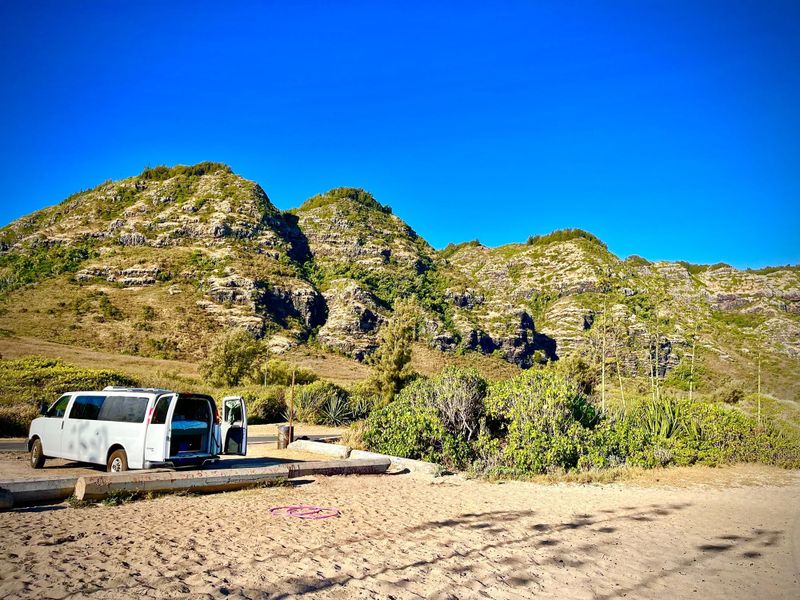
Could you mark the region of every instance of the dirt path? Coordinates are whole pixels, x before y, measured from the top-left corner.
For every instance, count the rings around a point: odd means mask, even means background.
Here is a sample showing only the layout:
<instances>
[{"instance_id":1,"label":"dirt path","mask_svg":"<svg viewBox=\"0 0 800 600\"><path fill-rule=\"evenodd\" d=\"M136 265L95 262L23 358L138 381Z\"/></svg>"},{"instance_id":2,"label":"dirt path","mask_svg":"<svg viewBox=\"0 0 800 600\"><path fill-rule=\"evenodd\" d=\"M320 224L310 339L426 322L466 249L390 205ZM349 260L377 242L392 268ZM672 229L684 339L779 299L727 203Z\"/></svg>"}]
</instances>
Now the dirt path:
<instances>
[{"instance_id":1,"label":"dirt path","mask_svg":"<svg viewBox=\"0 0 800 600\"><path fill-rule=\"evenodd\" d=\"M800 506L800 474L738 467L707 472L706 483L679 487L658 483L591 486L508 483L500 485L448 477L435 479L406 475L321 478L296 487L264 489L201 497L169 497L120 505L77 509L62 505L0 513L0 597L57 597L89 593L98 598L174 597L191 593L192 597L279 598L306 596L330 598L688 598L800 598L797 567L797 529ZM299 502L339 507L342 517L320 522L269 516L269 507ZM680 470L674 470L670 482L680 483Z\"/></svg>"}]
</instances>

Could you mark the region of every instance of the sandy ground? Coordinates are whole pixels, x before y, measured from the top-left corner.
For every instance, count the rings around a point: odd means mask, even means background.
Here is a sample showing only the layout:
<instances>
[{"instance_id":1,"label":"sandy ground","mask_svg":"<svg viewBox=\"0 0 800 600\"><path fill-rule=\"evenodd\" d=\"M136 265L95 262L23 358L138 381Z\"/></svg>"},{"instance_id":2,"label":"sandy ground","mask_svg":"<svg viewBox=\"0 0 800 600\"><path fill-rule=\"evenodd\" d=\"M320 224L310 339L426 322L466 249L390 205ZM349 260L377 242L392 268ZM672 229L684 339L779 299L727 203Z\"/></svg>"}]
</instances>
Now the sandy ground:
<instances>
[{"instance_id":1,"label":"sandy ground","mask_svg":"<svg viewBox=\"0 0 800 600\"><path fill-rule=\"evenodd\" d=\"M53 598L89 596L98 598L177 597L286 598L308 596L338 598L754 598L799 598L800 590L800 473L745 466L723 469L673 469L633 483L602 485L545 485L517 482L498 484L465 480L458 476L432 478L408 474L308 479L296 485L205 496L173 496L112 506L73 508L65 504L0 513L0 597ZM309 521L269 515L270 506L306 503L340 508L339 518Z\"/></svg>"}]
</instances>

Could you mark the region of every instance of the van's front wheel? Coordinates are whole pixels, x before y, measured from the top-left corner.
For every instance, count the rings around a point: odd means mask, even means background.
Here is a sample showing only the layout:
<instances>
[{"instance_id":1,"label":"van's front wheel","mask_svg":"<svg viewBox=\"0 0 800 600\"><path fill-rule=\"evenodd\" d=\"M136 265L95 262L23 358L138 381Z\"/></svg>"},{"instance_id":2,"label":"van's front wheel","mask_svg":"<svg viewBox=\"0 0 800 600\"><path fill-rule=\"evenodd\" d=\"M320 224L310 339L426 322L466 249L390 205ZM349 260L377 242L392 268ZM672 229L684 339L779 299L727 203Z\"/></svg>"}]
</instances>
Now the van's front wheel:
<instances>
[{"instance_id":1,"label":"van's front wheel","mask_svg":"<svg viewBox=\"0 0 800 600\"><path fill-rule=\"evenodd\" d=\"M124 450L118 449L110 454L107 463L107 472L120 472L128 470L127 456Z\"/></svg>"},{"instance_id":2,"label":"van's front wheel","mask_svg":"<svg viewBox=\"0 0 800 600\"><path fill-rule=\"evenodd\" d=\"M30 462L32 468L36 469L40 469L44 466L45 462L45 458L42 445L41 440L37 438L34 441L31 447L31 451Z\"/></svg>"}]
</instances>

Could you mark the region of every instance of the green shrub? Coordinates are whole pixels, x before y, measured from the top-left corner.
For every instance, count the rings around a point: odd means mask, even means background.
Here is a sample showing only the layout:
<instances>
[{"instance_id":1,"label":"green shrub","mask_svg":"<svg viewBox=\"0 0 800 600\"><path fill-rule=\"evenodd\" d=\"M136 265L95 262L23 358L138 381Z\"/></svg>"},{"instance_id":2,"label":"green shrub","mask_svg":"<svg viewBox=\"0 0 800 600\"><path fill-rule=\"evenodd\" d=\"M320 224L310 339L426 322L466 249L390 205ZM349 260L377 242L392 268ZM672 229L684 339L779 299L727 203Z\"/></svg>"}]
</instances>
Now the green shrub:
<instances>
[{"instance_id":1,"label":"green shrub","mask_svg":"<svg viewBox=\"0 0 800 600\"><path fill-rule=\"evenodd\" d=\"M48 247L39 246L22 251L16 251L0 254L0 292L5 292L13 290L27 284L34 283L59 274L74 272L88 259L96 256L93 246L87 243L73 245Z\"/></svg>"},{"instance_id":2,"label":"green shrub","mask_svg":"<svg viewBox=\"0 0 800 600\"><path fill-rule=\"evenodd\" d=\"M30 404L13 404L11 405L0 405L0 437L27 437L31 421L39 415L38 407Z\"/></svg>"},{"instance_id":3,"label":"green shrub","mask_svg":"<svg viewBox=\"0 0 800 600\"><path fill-rule=\"evenodd\" d=\"M78 390L99 390L109 385L135 386L138 382L129 376L109 370L86 369L67 364L59 360L33 356L14 360L0 360L0 403L5 404L29 403L38 405L40 401L52 402L63 392Z\"/></svg>"},{"instance_id":4,"label":"green shrub","mask_svg":"<svg viewBox=\"0 0 800 600\"><path fill-rule=\"evenodd\" d=\"M319 411L320 423L332 426L340 426L349 423L353 420L353 412L346 396L337 394L330 397L324 401Z\"/></svg>"},{"instance_id":5,"label":"green shrub","mask_svg":"<svg viewBox=\"0 0 800 600\"><path fill-rule=\"evenodd\" d=\"M436 410L414 398L414 393L408 393L403 392L400 397L386 406L372 412L367 419L362 438L365 445L369 450L396 456L442 463L452 467L460 468L467 464L472 454L469 444L464 440L448 433ZM417 380L409 386L411 388L425 384L423 380Z\"/></svg>"},{"instance_id":6,"label":"green shrub","mask_svg":"<svg viewBox=\"0 0 800 600\"><path fill-rule=\"evenodd\" d=\"M759 425L754 419L735 409L724 405L666 399L657 403L649 402L624 414L608 419L598 428L591 451L594 457L593 466L611 466L623 462L629 465L649 468L670 465L689 465L697 463L712 465L739 462L754 462L795 468L800 465L800 447L797 442L768 425Z\"/></svg>"},{"instance_id":7,"label":"green shrub","mask_svg":"<svg viewBox=\"0 0 800 600\"><path fill-rule=\"evenodd\" d=\"M560 229L544 235L538 235L530 236L527 241L527 245L544 245L553 242L562 242L577 239L585 239L607 250L607 245L594 235L586 231L579 229Z\"/></svg>"},{"instance_id":8,"label":"green shrub","mask_svg":"<svg viewBox=\"0 0 800 600\"><path fill-rule=\"evenodd\" d=\"M486 382L476 370L453 367L447 367L435 377L425 380L421 380L403 390L403 396L408 399L435 409L439 418L449 433L469 441L476 438L484 411L484 399L487 388Z\"/></svg>"},{"instance_id":9,"label":"green shrub","mask_svg":"<svg viewBox=\"0 0 800 600\"><path fill-rule=\"evenodd\" d=\"M325 381L318 381L302 386L298 386L295 390L294 408L296 420L312 424L324 424L331 416L330 411L334 409L339 410L339 406L347 406L347 392L335 384ZM341 422L349 421L349 417Z\"/></svg>"},{"instance_id":10,"label":"green shrub","mask_svg":"<svg viewBox=\"0 0 800 600\"><path fill-rule=\"evenodd\" d=\"M745 399L745 393L740 384L734 383L728 383L716 390L713 395L714 400L728 404L736 404Z\"/></svg>"},{"instance_id":11,"label":"green shrub","mask_svg":"<svg viewBox=\"0 0 800 600\"><path fill-rule=\"evenodd\" d=\"M254 390L249 390L241 393L246 403L248 418L248 422L253 424L266 423L275 423L283 420L283 415L286 410L286 400L288 397L288 388L278 385L272 385ZM225 393L225 395L231 395L237 392Z\"/></svg>"},{"instance_id":12,"label":"green shrub","mask_svg":"<svg viewBox=\"0 0 800 600\"><path fill-rule=\"evenodd\" d=\"M231 168L226 164L214 162L206 161L197 164L188 166L182 165L178 165L170 168L164 165L159 165L155 167L146 167L139 177L144 180L161 181L180 175L188 177L198 177L220 171L227 173L232 173Z\"/></svg>"},{"instance_id":13,"label":"green shrub","mask_svg":"<svg viewBox=\"0 0 800 600\"><path fill-rule=\"evenodd\" d=\"M138 382L131 377L109 370L82 369L55 359L48 359L36 356L10 360L0 360L0 406L2 410L0 417L0 436L8 436L26 434L31 420L37 416L39 406L42 402L51 403L60 395L66 392L81 390L100 390L109 385L135 386Z\"/></svg>"},{"instance_id":14,"label":"green shrub","mask_svg":"<svg viewBox=\"0 0 800 600\"><path fill-rule=\"evenodd\" d=\"M265 383L268 385L280 385L287 386L292 384L292 373L294 369L295 385L301 385L311 383L318 379L317 375L311 370L295 366L283 360L277 359L270 359L266 364L259 367L260 374L259 379L259 383Z\"/></svg>"},{"instance_id":15,"label":"green shrub","mask_svg":"<svg viewBox=\"0 0 800 600\"><path fill-rule=\"evenodd\" d=\"M205 361L201 362L200 369L201 374L205 380L213 385L222 386L234 386L249 378L257 378L256 362L263 349L262 344L254 338L252 334L244 329L239 328L226 331L216 337Z\"/></svg>"},{"instance_id":16,"label":"green shrub","mask_svg":"<svg viewBox=\"0 0 800 600\"><path fill-rule=\"evenodd\" d=\"M380 395L373 385L368 381L363 381L352 386L349 391L349 402L352 420L356 421L364 419L370 414L373 408L382 404L382 400Z\"/></svg>"},{"instance_id":17,"label":"green shrub","mask_svg":"<svg viewBox=\"0 0 800 600\"><path fill-rule=\"evenodd\" d=\"M529 370L512 379L492 384L486 398L487 416L500 424L500 433L504 438L502 446L498 448L502 454L500 464L514 474L536 474L558 469L569 469L577 467L580 457L588 452L588 448L592 443L592 430L599 418L594 408L578 390L576 385L559 374L549 370Z\"/></svg>"}]
</instances>

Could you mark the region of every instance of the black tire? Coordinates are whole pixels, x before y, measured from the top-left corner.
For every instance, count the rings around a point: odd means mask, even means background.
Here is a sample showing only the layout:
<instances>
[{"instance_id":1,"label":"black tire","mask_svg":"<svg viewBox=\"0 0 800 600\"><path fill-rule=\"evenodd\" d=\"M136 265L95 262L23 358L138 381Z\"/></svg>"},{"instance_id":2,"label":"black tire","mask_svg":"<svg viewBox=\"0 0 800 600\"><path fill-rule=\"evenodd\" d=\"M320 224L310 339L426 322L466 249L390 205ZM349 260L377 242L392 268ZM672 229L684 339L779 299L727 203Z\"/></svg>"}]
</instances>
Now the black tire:
<instances>
[{"instance_id":1,"label":"black tire","mask_svg":"<svg viewBox=\"0 0 800 600\"><path fill-rule=\"evenodd\" d=\"M45 462L45 458L41 441L37 437L33 442L31 446L31 450L30 463L31 467L35 469L40 469L44 466Z\"/></svg>"},{"instance_id":2,"label":"black tire","mask_svg":"<svg viewBox=\"0 0 800 600\"><path fill-rule=\"evenodd\" d=\"M127 456L124 450L118 449L111 453L108 458L107 465L107 472L122 472L128 470Z\"/></svg>"}]
</instances>

